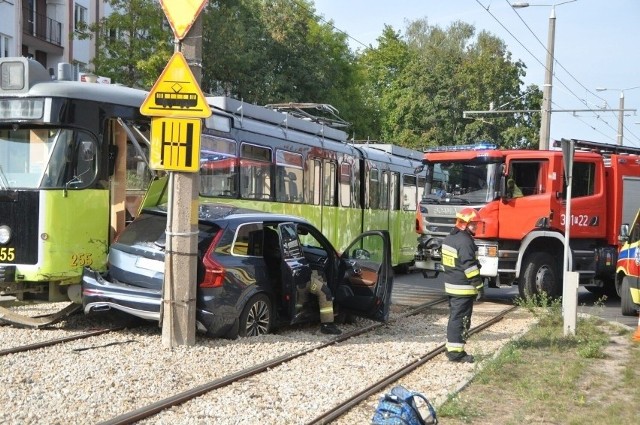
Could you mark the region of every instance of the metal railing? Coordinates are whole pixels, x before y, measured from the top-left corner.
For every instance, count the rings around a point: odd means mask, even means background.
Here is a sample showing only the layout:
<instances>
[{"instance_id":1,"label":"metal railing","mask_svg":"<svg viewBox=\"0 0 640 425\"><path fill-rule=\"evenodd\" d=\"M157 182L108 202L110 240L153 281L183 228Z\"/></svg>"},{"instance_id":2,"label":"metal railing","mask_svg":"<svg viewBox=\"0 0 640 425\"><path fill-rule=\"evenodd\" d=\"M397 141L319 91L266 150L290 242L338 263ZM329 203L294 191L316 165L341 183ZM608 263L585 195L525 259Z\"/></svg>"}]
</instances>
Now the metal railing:
<instances>
[{"instance_id":1,"label":"metal railing","mask_svg":"<svg viewBox=\"0 0 640 425\"><path fill-rule=\"evenodd\" d=\"M52 19L43 14L36 12L28 7L23 7L23 33L27 34L61 47L62 29L62 23Z\"/></svg>"}]
</instances>

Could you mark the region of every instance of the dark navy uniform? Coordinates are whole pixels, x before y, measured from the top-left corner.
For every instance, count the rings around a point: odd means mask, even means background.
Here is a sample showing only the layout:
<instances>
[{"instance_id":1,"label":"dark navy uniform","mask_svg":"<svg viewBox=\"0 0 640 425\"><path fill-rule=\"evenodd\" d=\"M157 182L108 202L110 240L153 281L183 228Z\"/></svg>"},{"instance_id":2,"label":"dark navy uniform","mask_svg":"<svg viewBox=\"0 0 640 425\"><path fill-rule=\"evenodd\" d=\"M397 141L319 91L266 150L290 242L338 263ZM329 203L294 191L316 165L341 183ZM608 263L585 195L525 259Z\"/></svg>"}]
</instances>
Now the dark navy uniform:
<instances>
[{"instance_id":1,"label":"dark navy uniform","mask_svg":"<svg viewBox=\"0 0 640 425\"><path fill-rule=\"evenodd\" d=\"M468 355L464 349L467 333L470 327L471 318L475 299L483 285L480 275L480 267L477 258L477 247L471 235L468 231L456 228L444 239L442 246L442 261L444 268L444 279L445 291L449 297L450 314L447 329L447 335L446 352L449 359L455 361L473 362L473 356Z\"/></svg>"}]
</instances>

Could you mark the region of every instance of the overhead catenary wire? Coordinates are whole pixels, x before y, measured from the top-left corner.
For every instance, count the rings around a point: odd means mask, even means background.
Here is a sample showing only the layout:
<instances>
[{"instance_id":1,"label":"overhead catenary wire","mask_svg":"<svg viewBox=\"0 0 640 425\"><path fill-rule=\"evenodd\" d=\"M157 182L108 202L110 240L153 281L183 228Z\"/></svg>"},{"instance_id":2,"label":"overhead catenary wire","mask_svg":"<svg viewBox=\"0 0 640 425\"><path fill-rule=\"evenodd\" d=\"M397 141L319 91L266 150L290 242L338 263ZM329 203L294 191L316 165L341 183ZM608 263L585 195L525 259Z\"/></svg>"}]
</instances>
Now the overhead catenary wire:
<instances>
[{"instance_id":1,"label":"overhead catenary wire","mask_svg":"<svg viewBox=\"0 0 640 425\"><path fill-rule=\"evenodd\" d=\"M606 103L606 100L587 87L582 83L568 70L557 59L553 54L554 61L559 67L581 87L588 93ZM549 53L547 47L539 38L517 11L508 0L504 0L507 4L518 17L519 19L547 53ZM570 89L568 87L565 83L556 76L553 77L566 88L568 92L582 103L589 107L586 100L581 98ZM612 129L617 131L617 129L613 127L607 122L602 119L598 114L594 112L594 116L605 123ZM636 135L629 131L629 133L637 139L640 140ZM546 70L546 65L542 64L538 59L538 61ZM618 113L624 113L622 110ZM532 53L527 50L530 54Z\"/></svg>"},{"instance_id":2,"label":"overhead catenary wire","mask_svg":"<svg viewBox=\"0 0 640 425\"><path fill-rule=\"evenodd\" d=\"M506 26L489 10L489 6L485 6L480 0L475 1L541 66L546 69L546 65L523 43L516 37L510 29ZM332 21L329 21L322 16L311 10L303 3L299 3L300 6L315 17L328 25L335 30L343 34L350 39L366 48L371 48L371 45L367 45L361 41L353 37L347 32L335 26ZM554 55L554 63L556 64L587 93L598 99L606 103L606 100L587 87L574 76ZM592 124L588 122L574 112L573 117L590 129L611 142L615 142L615 138L610 135L605 133ZM562 86L567 93L589 108L587 100L578 95L560 78L554 74L554 80ZM519 19L548 54L547 46L543 43L516 10L512 6L509 0L505 0L510 9L517 15ZM640 146L640 138L624 124L625 134L625 139L631 144ZM613 126L597 111L593 111L592 114L595 119L615 132L617 129ZM572 108L565 108L552 99L552 105L559 110L569 110ZM614 117L616 112L611 112ZM621 111L619 113L623 114L625 112Z\"/></svg>"},{"instance_id":3,"label":"overhead catenary wire","mask_svg":"<svg viewBox=\"0 0 640 425\"><path fill-rule=\"evenodd\" d=\"M486 6L479 0L475 1L514 39L528 54L546 70L548 70L545 64L532 53L530 49L526 46L515 36L511 30L504 25L502 21L491 12L488 6ZM556 81L564 87L567 91L569 93L587 107L589 106L584 99L579 96L564 83L561 79L554 75L554 81ZM576 81L583 88L596 97L604 101L603 98L594 93L581 83L558 61L555 55L553 57L555 63ZM512 6L508 0L504 0L507 4L514 12L536 39L544 48L547 53L549 53L545 45L540 40ZM613 129L613 127L607 122L602 119L598 114L594 112L594 117L608 126ZM573 116L593 130L596 128L586 122L575 115ZM566 109L562 107L552 100L552 104L559 109ZM596 131L605 137L610 138L600 131ZM630 132L631 135L640 140L636 135Z\"/></svg>"}]
</instances>

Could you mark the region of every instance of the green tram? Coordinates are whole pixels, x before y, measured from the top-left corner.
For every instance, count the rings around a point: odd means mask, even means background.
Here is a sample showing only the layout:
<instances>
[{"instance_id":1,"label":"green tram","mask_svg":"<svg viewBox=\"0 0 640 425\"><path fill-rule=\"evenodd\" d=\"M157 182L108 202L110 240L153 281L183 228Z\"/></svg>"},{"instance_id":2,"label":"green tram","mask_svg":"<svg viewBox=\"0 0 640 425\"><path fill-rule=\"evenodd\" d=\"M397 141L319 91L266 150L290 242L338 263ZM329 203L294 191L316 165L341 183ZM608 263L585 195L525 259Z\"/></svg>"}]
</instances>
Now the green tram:
<instances>
[{"instance_id":1,"label":"green tram","mask_svg":"<svg viewBox=\"0 0 640 425\"><path fill-rule=\"evenodd\" d=\"M424 177L417 177L416 168L421 166L422 153L388 144L356 143L347 140L347 134L335 126L336 119L314 116L292 104L263 107L224 97L206 98L214 113L205 121L201 142L200 173L200 196L267 211L302 216L318 227L338 249L343 250L351 240L364 231L374 229L389 229L392 240L392 264L405 270L414 260L416 236L416 209L423 194ZM327 105L306 105L321 110L332 109Z\"/></svg>"},{"instance_id":2,"label":"green tram","mask_svg":"<svg viewBox=\"0 0 640 425\"><path fill-rule=\"evenodd\" d=\"M115 236L125 227L128 217L135 216L140 202L154 176L147 163L149 147L148 136L150 119L141 115L139 109L146 96L146 92L114 85L65 81L64 75L71 74L69 64L59 66L60 76L55 80L39 62L25 58L1 58L0 63L0 301L80 301L80 282L83 266L89 265L98 270L106 269L108 246ZM76 307L73 303L69 308L51 317L25 318L17 316L7 308L0 307L1 320L35 327L53 322L61 314L67 314Z\"/></svg>"},{"instance_id":3,"label":"green tram","mask_svg":"<svg viewBox=\"0 0 640 425\"><path fill-rule=\"evenodd\" d=\"M36 61L24 58L1 58L0 67L0 321L35 327L51 324L81 305L80 282L84 265L99 271L106 271L108 246L138 212L144 195L148 204L167 202L166 180L148 167L150 118L141 115L139 110L148 92L114 85L69 81L67 64L61 66L62 75L56 79ZM386 144L354 143L332 121L302 113L258 106L224 97L207 98L214 112L204 123L201 139L200 196L263 210L303 216L321 229L339 250L357 235L368 229L389 229L392 237L392 258L394 266L407 267L414 260L416 207L423 194L424 178L417 176L416 168L421 166L422 153ZM71 302L69 307L48 316L35 318L21 316L2 305L15 301Z\"/></svg>"}]
</instances>

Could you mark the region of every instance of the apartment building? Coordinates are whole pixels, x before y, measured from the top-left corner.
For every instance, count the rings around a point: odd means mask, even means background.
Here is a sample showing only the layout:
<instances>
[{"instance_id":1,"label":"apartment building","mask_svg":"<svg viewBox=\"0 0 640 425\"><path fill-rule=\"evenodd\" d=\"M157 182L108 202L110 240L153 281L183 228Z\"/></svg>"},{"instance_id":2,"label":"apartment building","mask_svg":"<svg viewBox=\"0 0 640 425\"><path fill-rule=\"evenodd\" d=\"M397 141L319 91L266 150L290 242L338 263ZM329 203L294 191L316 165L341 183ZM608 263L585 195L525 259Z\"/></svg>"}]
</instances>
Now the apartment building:
<instances>
[{"instance_id":1,"label":"apartment building","mask_svg":"<svg viewBox=\"0 0 640 425\"><path fill-rule=\"evenodd\" d=\"M57 72L58 63L72 63L76 78L81 72L90 72L92 68L89 60L95 56L95 39L79 40L77 34L82 22L91 25L105 15L105 10L109 13L109 6L102 0L0 0L0 57L15 56L31 57L41 63L52 72Z\"/></svg>"}]
</instances>

